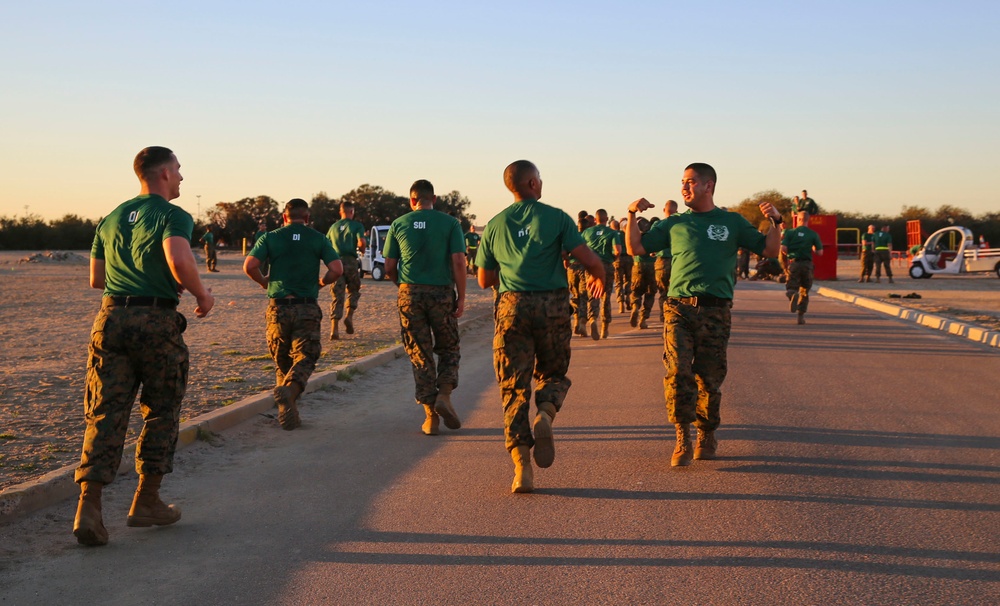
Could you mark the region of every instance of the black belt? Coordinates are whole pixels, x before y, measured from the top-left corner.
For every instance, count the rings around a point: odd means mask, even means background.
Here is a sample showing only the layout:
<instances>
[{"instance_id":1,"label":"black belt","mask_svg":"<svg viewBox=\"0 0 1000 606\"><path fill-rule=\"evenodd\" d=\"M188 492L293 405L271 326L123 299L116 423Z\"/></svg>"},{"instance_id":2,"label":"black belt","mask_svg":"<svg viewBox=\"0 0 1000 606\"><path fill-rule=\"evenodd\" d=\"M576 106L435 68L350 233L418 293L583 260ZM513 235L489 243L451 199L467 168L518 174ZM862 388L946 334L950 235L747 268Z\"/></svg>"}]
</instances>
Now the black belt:
<instances>
[{"instance_id":1,"label":"black belt","mask_svg":"<svg viewBox=\"0 0 1000 606\"><path fill-rule=\"evenodd\" d=\"M696 296L692 297L668 297L668 301L676 302L695 307L728 307L732 304L732 299L721 298L709 296Z\"/></svg>"},{"instance_id":2,"label":"black belt","mask_svg":"<svg viewBox=\"0 0 1000 606\"><path fill-rule=\"evenodd\" d=\"M810 257L809 259L803 258L791 258L790 260L794 262L798 261L801 262L803 261L810 262L813 260Z\"/></svg>"},{"instance_id":3,"label":"black belt","mask_svg":"<svg viewBox=\"0 0 1000 606\"><path fill-rule=\"evenodd\" d=\"M278 298L276 299L271 299L271 304L276 306L306 304L317 304L317 298Z\"/></svg>"},{"instance_id":4,"label":"black belt","mask_svg":"<svg viewBox=\"0 0 1000 606\"><path fill-rule=\"evenodd\" d=\"M138 306L157 307L174 309L179 305L177 301L170 299L153 297L121 296L108 296L103 299L117 306L134 307Z\"/></svg>"}]
</instances>

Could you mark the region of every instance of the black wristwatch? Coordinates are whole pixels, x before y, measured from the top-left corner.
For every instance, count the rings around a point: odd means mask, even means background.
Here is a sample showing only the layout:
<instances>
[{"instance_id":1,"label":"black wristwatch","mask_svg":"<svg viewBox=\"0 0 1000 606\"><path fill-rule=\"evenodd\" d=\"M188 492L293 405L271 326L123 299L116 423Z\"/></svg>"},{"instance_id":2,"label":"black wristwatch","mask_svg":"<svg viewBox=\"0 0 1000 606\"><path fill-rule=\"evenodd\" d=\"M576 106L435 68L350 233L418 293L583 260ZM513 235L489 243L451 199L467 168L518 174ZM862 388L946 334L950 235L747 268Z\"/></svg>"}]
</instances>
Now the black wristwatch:
<instances>
[{"instance_id":1,"label":"black wristwatch","mask_svg":"<svg viewBox=\"0 0 1000 606\"><path fill-rule=\"evenodd\" d=\"M779 228L783 225L783 219L780 218L778 219L773 218L775 217L769 216L768 217L774 227Z\"/></svg>"}]
</instances>

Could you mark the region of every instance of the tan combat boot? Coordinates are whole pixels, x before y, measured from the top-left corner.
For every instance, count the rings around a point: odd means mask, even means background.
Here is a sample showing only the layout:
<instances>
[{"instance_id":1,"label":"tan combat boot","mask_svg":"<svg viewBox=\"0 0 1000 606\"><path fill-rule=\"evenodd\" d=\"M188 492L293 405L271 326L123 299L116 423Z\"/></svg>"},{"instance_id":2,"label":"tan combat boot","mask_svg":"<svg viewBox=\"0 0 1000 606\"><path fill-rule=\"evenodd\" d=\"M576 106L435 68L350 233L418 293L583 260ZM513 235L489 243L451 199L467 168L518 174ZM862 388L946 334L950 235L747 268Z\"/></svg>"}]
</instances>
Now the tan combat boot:
<instances>
[{"instance_id":1,"label":"tan combat boot","mask_svg":"<svg viewBox=\"0 0 1000 606\"><path fill-rule=\"evenodd\" d=\"M353 319L354 309L349 309L344 319L344 326L347 334L354 334L354 330Z\"/></svg>"},{"instance_id":2,"label":"tan combat boot","mask_svg":"<svg viewBox=\"0 0 1000 606\"><path fill-rule=\"evenodd\" d=\"M160 498L158 493L163 475L141 474L133 502L128 515L126 525L130 527L148 527L153 525L160 526L173 524L181 519L181 510L174 505L167 505Z\"/></svg>"},{"instance_id":3,"label":"tan combat boot","mask_svg":"<svg viewBox=\"0 0 1000 606\"><path fill-rule=\"evenodd\" d=\"M623 301L619 301L619 313L623 315L626 311L626 307L624 302Z\"/></svg>"},{"instance_id":4,"label":"tan combat boot","mask_svg":"<svg viewBox=\"0 0 1000 606\"><path fill-rule=\"evenodd\" d=\"M440 418L434 407L428 404L422 404L425 410L426 418L421 428L424 434L431 436L438 435L439 431L439 420Z\"/></svg>"},{"instance_id":5,"label":"tan combat boot","mask_svg":"<svg viewBox=\"0 0 1000 606\"><path fill-rule=\"evenodd\" d=\"M707 431L699 429L694 452L694 460L713 460L716 458L717 446L717 441L715 437L715 431L711 430Z\"/></svg>"},{"instance_id":6,"label":"tan combat boot","mask_svg":"<svg viewBox=\"0 0 1000 606\"><path fill-rule=\"evenodd\" d=\"M600 336L601 339L607 339L609 334L609 325L608 323L604 323L601 327Z\"/></svg>"},{"instance_id":7,"label":"tan combat boot","mask_svg":"<svg viewBox=\"0 0 1000 606\"><path fill-rule=\"evenodd\" d=\"M597 321L592 321L589 323L590 335L593 340L599 340L600 338L598 325Z\"/></svg>"},{"instance_id":8,"label":"tan combat boot","mask_svg":"<svg viewBox=\"0 0 1000 606\"><path fill-rule=\"evenodd\" d=\"M797 323L798 325L802 325L806 324L804 317L804 312L799 311L797 317Z\"/></svg>"},{"instance_id":9,"label":"tan combat boot","mask_svg":"<svg viewBox=\"0 0 1000 606\"><path fill-rule=\"evenodd\" d=\"M338 327L339 320L334 317L331 321L331 327L330 340L339 340L340 337Z\"/></svg>"},{"instance_id":10,"label":"tan combat boot","mask_svg":"<svg viewBox=\"0 0 1000 606\"><path fill-rule=\"evenodd\" d=\"M637 327L639 323L639 317L640 313L638 305L633 305L630 316L630 325L633 327Z\"/></svg>"},{"instance_id":11,"label":"tan combat boot","mask_svg":"<svg viewBox=\"0 0 1000 606\"><path fill-rule=\"evenodd\" d=\"M103 524L101 503L103 484L95 482L83 481L81 485L81 493L75 518L73 532L80 544L90 546L99 546L108 544L108 533Z\"/></svg>"},{"instance_id":12,"label":"tan combat boot","mask_svg":"<svg viewBox=\"0 0 1000 606\"><path fill-rule=\"evenodd\" d=\"M533 490L533 469L531 463L530 447L526 446L518 446L510 451L515 468L514 477L511 489L511 493L531 493Z\"/></svg>"},{"instance_id":13,"label":"tan combat boot","mask_svg":"<svg viewBox=\"0 0 1000 606\"><path fill-rule=\"evenodd\" d=\"M442 418L446 427L453 430L461 428L461 422L451 404L450 396L453 390L453 386L449 385L442 385L439 389L434 409L437 414Z\"/></svg>"},{"instance_id":14,"label":"tan combat boot","mask_svg":"<svg viewBox=\"0 0 1000 606\"><path fill-rule=\"evenodd\" d=\"M645 318L641 318L639 324L639 328L642 329L648 329L647 319Z\"/></svg>"},{"instance_id":15,"label":"tan combat boot","mask_svg":"<svg viewBox=\"0 0 1000 606\"><path fill-rule=\"evenodd\" d=\"M789 310L791 313L795 313L798 311L799 301L799 295L797 291L786 291L790 302Z\"/></svg>"},{"instance_id":16,"label":"tan combat boot","mask_svg":"<svg viewBox=\"0 0 1000 606\"><path fill-rule=\"evenodd\" d=\"M691 465L693 458L692 445L689 434L690 424L686 423L675 423L676 431L676 446L671 459L671 466L686 466Z\"/></svg>"},{"instance_id":17,"label":"tan combat boot","mask_svg":"<svg viewBox=\"0 0 1000 606\"><path fill-rule=\"evenodd\" d=\"M274 393L275 402L278 408L278 419L282 429L289 430L293 430L301 425L299 414L297 408L297 400L302 391L301 387L294 381L286 385L275 388Z\"/></svg>"},{"instance_id":18,"label":"tan combat boot","mask_svg":"<svg viewBox=\"0 0 1000 606\"><path fill-rule=\"evenodd\" d=\"M535 442L534 449L534 459L539 468L547 468L552 465L555 456L552 423L556 415L556 410L554 404L547 402L540 402L536 405L538 410L533 425L533 430Z\"/></svg>"}]
</instances>

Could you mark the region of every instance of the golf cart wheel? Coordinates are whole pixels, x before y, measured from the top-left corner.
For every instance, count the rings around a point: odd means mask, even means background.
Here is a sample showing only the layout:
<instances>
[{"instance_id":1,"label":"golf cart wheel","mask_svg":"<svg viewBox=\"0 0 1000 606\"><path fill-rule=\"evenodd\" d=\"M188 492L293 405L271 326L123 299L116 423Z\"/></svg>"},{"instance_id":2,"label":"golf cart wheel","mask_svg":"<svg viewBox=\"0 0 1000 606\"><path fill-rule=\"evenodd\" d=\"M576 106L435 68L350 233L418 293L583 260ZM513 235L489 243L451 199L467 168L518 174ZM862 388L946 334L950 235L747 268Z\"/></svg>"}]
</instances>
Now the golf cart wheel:
<instances>
[{"instance_id":1,"label":"golf cart wheel","mask_svg":"<svg viewBox=\"0 0 1000 606\"><path fill-rule=\"evenodd\" d=\"M923 267L922 265L918 264L913 264L909 269L909 273L910 277L914 279L918 279L929 278L930 276Z\"/></svg>"},{"instance_id":2,"label":"golf cart wheel","mask_svg":"<svg viewBox=\"0 0 1000 606\"><path fill-rule=\"evenodd\" d=\"M372 269L371 274L373 279L377 281L382 281L385 277L385 272L383 264L375 264Z\"/></svg>"}]
</instances>

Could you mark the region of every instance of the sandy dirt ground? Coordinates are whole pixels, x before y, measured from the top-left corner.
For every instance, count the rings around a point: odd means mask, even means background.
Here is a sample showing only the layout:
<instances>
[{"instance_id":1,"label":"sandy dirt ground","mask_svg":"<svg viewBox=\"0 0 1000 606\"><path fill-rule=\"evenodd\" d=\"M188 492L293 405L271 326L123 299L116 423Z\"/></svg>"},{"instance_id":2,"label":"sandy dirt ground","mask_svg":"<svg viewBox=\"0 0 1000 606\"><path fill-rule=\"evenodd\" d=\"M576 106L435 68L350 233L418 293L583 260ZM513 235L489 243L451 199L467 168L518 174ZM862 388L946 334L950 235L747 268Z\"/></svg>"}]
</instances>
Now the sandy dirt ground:
<instances>
[{"instance_id":1,"label":"sandy dirt ground","mask_svg":"<svg viewBox=\"0 0 1000 606\"><path fill-rule=\"evenodd\" d=\"M0 464L0 490L78 461L83 432L83 398L86 358L92 321L100 306L101 292L88 287L89 252L50 253L0 251ZM185 339L190 351L190 375L181 415L182 422L273 387L273 367L264 338L264 314L268 299L262 289L242 274L242 255L224 252L219 255L219 273L202 273L202 278L213 290L217 304L207 318L198 319L193 314L194 302L190 295L183 296L178 309L189 318ZM320 304L324 313L324 353L316 372L327 370L400 342L395 286L389 281L378 282L366 277L362 282L360 309L355 317L356 333L329 342L330 289L321 289ZM469 318L490 313L492 294L469 282L466 313ZM139 406L134 407L128 440L133 442L141 426Z\"/></svg>"},{"instance_id":2,"label":"sandy dirt ground","mask_svg":"<svg viewBox=\"0 0 1000 606\"><path fill-rule=\"evenodd\" d=\"M0 396L0 490L78 461L83 429L84 370L91 323L100 304L101 292L88 288L88 252L53 254L0 252ZM190 319L185 338L191 353L191 371L182 413L183 421L273 387L273 369L264 338L264 312L267 302L263 291L241 273L242 256L223 252L219 258L220 273L202 275L217 297L215 310L204 320L193 317L193 298L185 295L179 308ZM848 260L838 263L839 281L816 282L816 287L823 286L955 318L1000 331L1000 280L990 275L941 277L924 280L909 279L905 268L894 268L897 283L857 283L858 260ZM324 340L324 353L318 371L349 362L399 342L399 329L394 284L364 279L356 334L335 342ZM491 296L470 282L467 315L474 316L490 312ZM319 297L324 313L324 331L328 333L330 293L325 288ZM142 425L137 406L130 421L130 442ZM890 299L890 293L903 295L916 292L921 299ZM27 257L34 257L34 262L18 262Z\"/></svg>"}]
</instances>

